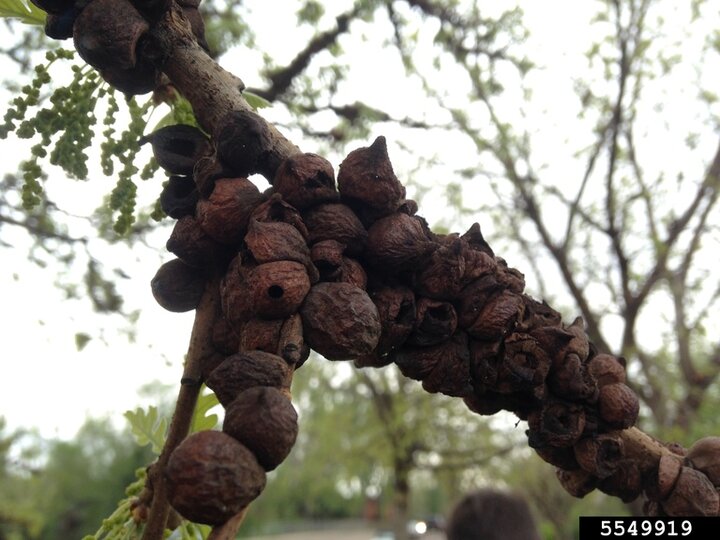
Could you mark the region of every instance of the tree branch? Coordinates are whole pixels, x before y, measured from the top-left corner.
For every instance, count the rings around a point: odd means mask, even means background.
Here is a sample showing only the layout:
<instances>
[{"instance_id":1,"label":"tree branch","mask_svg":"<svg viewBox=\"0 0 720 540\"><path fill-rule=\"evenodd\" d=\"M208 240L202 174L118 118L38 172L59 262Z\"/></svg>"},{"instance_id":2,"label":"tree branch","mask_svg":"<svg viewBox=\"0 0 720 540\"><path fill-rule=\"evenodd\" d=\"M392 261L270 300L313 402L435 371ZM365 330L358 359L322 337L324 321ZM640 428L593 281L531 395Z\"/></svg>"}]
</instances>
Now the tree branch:
<instances>
[{"instance_id":1,"label":"tree branch","mask_svg":"<svg viewBox=\"0 0 720 540\"><path fill-rule=\"evenodd\" d=\"M152 492L152 501L142 540L156 540L162 538L170 509L167 497L167 488L164 476L164 470L173 451L188 434L194 410L201 387L200 369L202 360L213 353L211 341L213 325L219 306L219 279L215 278L208 280L204 294L197 308L176 406L168 431L164 447L157 461L148 470L148 482Z\"/></svg>"},{"instance_id":2,"label":"tree branch","mask_svg":"<svg viewBox=\"0 0 720 540\"><path fill-rule=\"evenodd\" d=\"M474 457L461 461L444 461L437 465L417 463L416 465L418 469L435 471L452 470L462 470L487 464L494 459L509 454L517 448L514 444L503 448L494 450L490 453L486 453L482 451L477 450L473 452Z\"/></svg>"},{"instance_id":3,"label":"tree branch","mask_svg":"<svg viewBox=\"0 0 720 540\"><path fill-rule=\"evenodd\" d=\"M427 123L407 117L403 118L395 118L386 112L358 101L351 104L341 105L335 105L329 104L325 107L321 107L302 105L299 108L302 113L316 113L324 110L328 110L334 113L338 116L347 120L353 122L364 116L369 117L378 122L391 122L399 124L405 127L417 129L449 129L448 126Z\"/></svg>"},{"instance_id":4,"label":"tree branch","mask_svg":"<svg viewBox=\"0 0 720 540\"><path fill-rule=\"evenodd\" d=\"M206 540L235 540L237 533L241 526L247 513L248 507L245 508L226 522L226 523L219 527L214 527Z\"/></svg>"},{"instance_id":5,"label":"tree branch","mask_svg":"<svg viewBox=\"0 0 720 540\"><path fill-rule=\"evenodd\" d=\"M610 240L619 267L622 296L625 306L625 335L623 339L623 350L629 333L634 332L634 317L630 311L631 298L629 262L623 247L617 223L616 195L614 178L617 166L617 159L619 148L618 142L623 122L623 101L630 70L626 39L624 37L625 30L620 26L619 20L621 15L619 3L615 2L616 10L618 39L620 48L618 92L613 109L612 118L610 122L609 153L606 181L605 212L608 225L606 232Z\"/></svg>"},{"instance_id":6,"label":"tree branch","mask_svg":"<svg viewBox=\"0 0 720 540\"><path fill-rule=\"evenodd\" d=\"M678 346L679 364L685 380L690 387L690 391L696 390L702 393L710 385L717 375L717 372L705 374L700 374L695 367L690 348L690 330L688 326L685 306L687 299L687 280L693 258L699 249L702 234L706 231L707 221L717 199L718 192L714 191L699 218L687 249L678 268L669 279L671 292L675 310L675 333ZM695 395L693 400L684 400L693 413L699 407L701 401Z\"/></svg>"},{"instance_id":7,"label":"tree branch","mask_svg":"<svg viewBox=\"0 0 720 540\"><path fill-rule=\"evenodd\" d=\"M387 394L381 392L374 383L366 371L359 369L358 375L363 383L370 392L372 396L372 402L382 426L385 434L393 450L394 455L397 456L402 453L403 447L401 439L398 435L397 431L393 429L392 409L393 407L392 398Z\"/></svg>"},{"instance_id":8,"label":"tree branch","mask_svg":"<svg viewBox=\"0 0 720 540\"><path fill-rule=\"evenodd\" d=\"M719 144L708 172L705 178L698 188L693 200L683 213L668 226L668 233L662 243L664 247L648 277L641 288L635 296L635 302L643 302L656 283L667 270L666 266L671 250L694 215L705 197L716 193L720 184L720 144Z\"/></svg>"},{"instance_id":9,"label":"tree branch","mask_svg":"<svg viewBox=\"0 0 720 540\"><path fill-rule=\"evenodd\" d=\"M339 36L347 32L351 23L364 8L363 3L356 3L355 7L351 10L338 16L336 20L337 26L333 29L316 35L307 45L286 67L274 70L267 75L271 85L266 89L250 89L250 91L270 101L274 101L288 90L295 78L299 76L309 65L312 59L319 53L327 49L336 42Z\"/></svg>"},{"instance_id":10,"label":"tree branch","mask_svg":"<svg viewBox=\"0 0 720 540\"><path fill-rule=\"evenodd\" d=\"M231 121L235 122L234 128L248 137L262 142L265 151L256 153L250 169L244 174L260 173L272 183L277 166L288 157L301 151L282 135L276 128L254 112L242 96L244 85L241 80L221 67L196 42L189 25L178 6L173 3L173 8L167 11L156 25L151 29L149 38L141 54L162 70L181 94L192 104L195 117L206 132L216 135Z\"/></svg>"},{"instance_id":11,"label":"tree branch","mask_svg":"<svg viewBox=\"0 0 720 540\"><path fill-rule=\"evenodd\" d=\"M32 216L28 216L27 219L22 220L18 220L8 216L0 215L0 224L2 223L23 228L38 238L47 239L53 239L61 241L65 243L74 244L87 244L87 239L80 237L73 237L52 231L43 226L39 223L33 223Z\"/></svg>"},{"instance_id":12,"label":"tree branch","mask_svg":"<svg viewBox=\"0 0 720 540\"><path fill-rule=\"evenodd\" d=\"M595 144L588 160L585 171L576 195L572 202L566 203L569 208L565 231L565 236L561 246L564 251L568 251L571 238L573 236L572 231L575 218L578 214L584 215L580 207L580 203L584 194L598 158L606 141L608 126L605 126L598 138L598 140Z\"/></svg>"},{"instance_id":13,"label":"tree branch","mask_svg":"<svg viewBox=\"0 0 720 540\"><path fill-rule=\"evenodd\" d=\"M657 258L661 243L658 227L657 220L655 216L655 209L651 195L651 191L644 179L640 166L638 162L636 153L632 126L628 126L624 132L624 136L628 150L628 158L631 164L635 178L640 186L640 196L645 205L648 227L653 244L653 248Z\"/></svg>"}]
</instances>

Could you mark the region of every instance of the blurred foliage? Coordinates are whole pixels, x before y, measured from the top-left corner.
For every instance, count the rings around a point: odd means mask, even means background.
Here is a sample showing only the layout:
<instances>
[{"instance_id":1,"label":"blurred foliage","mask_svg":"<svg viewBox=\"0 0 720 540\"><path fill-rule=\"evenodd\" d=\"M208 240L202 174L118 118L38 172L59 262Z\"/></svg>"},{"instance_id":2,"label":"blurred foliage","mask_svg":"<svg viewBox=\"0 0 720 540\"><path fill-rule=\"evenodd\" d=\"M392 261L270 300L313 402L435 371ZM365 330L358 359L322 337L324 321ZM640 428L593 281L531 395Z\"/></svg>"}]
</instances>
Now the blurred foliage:
<instances>
[{"instance_id":1,"label":"blurred foliage","mask_svg":"<svg viewBox=\"0 0 720 540\"><path fill-rule=\"evenodd\" d=\"M149 452L137 446L125 432L116 431L106 420L88 419L72 441L43 440L28 432L4 433L4 421L0 418L0 538L11 540L58 540L77 539L95 531L106 516L112 515L127 486L135 480L135 470L146 465L150 458Z\"/></svg>"},{"instance_id":2,"label":"blurred foliage","mask_svg":"<svg viewBox=\"0 0 720 540\"><path fill-rule=\"evenodd\" d=\"M0 416L0 538L11 540L37 539L43 526L43 516L41 510L34 506L31 497L38 494L38 483L34 477L36 472L33 466L24 460L31 461L31 456L32 450L26 447L20 450L16 449L26 436L21 430L6 434L6 423L4 418Z\"/></svg>"}]
</instances>

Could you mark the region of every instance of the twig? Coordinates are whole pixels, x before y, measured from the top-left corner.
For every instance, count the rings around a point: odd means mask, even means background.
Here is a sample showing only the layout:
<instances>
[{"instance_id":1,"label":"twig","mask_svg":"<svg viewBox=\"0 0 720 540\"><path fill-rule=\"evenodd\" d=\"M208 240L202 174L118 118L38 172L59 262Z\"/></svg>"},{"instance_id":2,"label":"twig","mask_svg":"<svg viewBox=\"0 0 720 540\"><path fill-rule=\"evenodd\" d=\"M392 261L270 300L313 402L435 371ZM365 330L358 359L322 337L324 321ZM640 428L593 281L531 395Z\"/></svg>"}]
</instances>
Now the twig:
<instances>
[{"instance_id":1,"label":"twig","mask_svg":"<svg viewBox=\"0 0 720 540\"><path fill-rule=\"evenodd\" d=\"M205 131L214 135L230 117L240 115L237 132L244 135L256 145L247 152L252 152L255 159L253 170L244 171L248 174L259 173L272 182L277 167L286 158L299 152L298 148L286 138L271 124L255 113L243 97L244 84L239 78L224 69L197 44L188 23L179 7L174 4L172 9L166 12L158 23L153 28L141 54L150 61L167 76L180 93L192 104L194 115Z\"/></svg>"},{"instance_id":2,"label":"twig","mask_svg":"<svg viewBox=\"0 0 720 540\"><path fill-rule=\"evenodd\" d=\"M636 427L632 427L620 432L620 436L623 441L627 459L634 459L644 472L658 466L660 458L664 455L669 455L673 453L656 439L645 433Z\"/></svg>"},{"instance_id":3,"label":"twig","mask_svg":"<svg viewBox=\"0 0 720 540\"><path fill-rule=\"evenodd\" d=\"M356 18L363 9L363 4L358 3L348 12L339 15L336 19L337 24L335 28L319 34L312 38L305 48L285 67L274 70L267 74L271 84L268 89L253 89L252 92L272 102L287 92L293 82L308 66L314 57L319 53L328 49L337 42L338 38L349 30L350 23Z\"/></svg>"},{"instance_id":4,"label":"twig","mask_svg":"<svg viewBox=\"0 0 720 540\"><path fill-rule=\"evenodd\" d=\"M207 540L234 540L241 525L246 515L248 507L246 507L221 526L213 528Z\"/></svg>"},{"instance_id":5,"label":"twig","mask_svg":"<svg viewBox=\"0 0 720 540\"><path fill-rule=\"evenodd\" d=\"M218 309L219 299L218 279L210 279L207 284L204 294L197 308L189 345L182 381L178 396L177 402L164 447L158 459L148 470L148 482L152 489L153 497L142 540L162 540L170 508L168 502L164 470L173 451L188 434L201 385L199 373L201 362L210 352L213 323Z\"/></svg>"}]
</instances>

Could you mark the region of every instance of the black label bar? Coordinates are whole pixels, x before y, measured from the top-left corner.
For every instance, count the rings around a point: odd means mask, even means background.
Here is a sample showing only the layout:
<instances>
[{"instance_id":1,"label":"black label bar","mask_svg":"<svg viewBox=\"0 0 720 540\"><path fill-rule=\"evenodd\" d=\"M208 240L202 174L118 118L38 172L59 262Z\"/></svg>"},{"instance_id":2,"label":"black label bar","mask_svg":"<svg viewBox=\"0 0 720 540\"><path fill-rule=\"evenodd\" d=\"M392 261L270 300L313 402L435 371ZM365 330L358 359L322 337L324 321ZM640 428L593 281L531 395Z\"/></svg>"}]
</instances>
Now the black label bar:
<instances>
[{"instance_id":1,"label":"black label bar","mask_svg":"<svg viewBox=\"0 0 720 540\"><path fill-rule=\"evenodd\" d=\"M704 540L714 538L720 538L720 517L600 517L579 517L579 540L632 539L645 539L652 540L656 539L669 540Z\"/></svg>"}]
</instances>

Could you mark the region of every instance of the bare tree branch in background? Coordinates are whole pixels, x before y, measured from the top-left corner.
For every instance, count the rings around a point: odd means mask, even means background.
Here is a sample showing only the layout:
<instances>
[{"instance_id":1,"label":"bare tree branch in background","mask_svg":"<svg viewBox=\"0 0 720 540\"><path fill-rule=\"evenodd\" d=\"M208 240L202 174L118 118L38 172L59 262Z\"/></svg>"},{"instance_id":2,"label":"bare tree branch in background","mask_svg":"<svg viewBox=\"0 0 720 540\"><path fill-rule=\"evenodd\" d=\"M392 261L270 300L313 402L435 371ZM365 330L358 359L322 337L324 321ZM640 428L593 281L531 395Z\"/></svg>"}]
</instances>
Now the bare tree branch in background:
<instances>
[{"instance_id":1,"label":"bare tree branch in background","mask_svg":"<svg viewBox=\"0 0 720 540\"><path fill-rule=\"evenodd\" d=\"M579 180L574 195L556 187L535 171L526 157L533 150L524 146L526 138L516 134L496 109L490 76L477 68L477 57L450 40L443 45L465 69L476 99L484 105L494 132L490 136L472 122L464 111L451 109L456 126L473 141L479 153L489 154L498 162L516 195L503 211L516 223L521 215L532 224L545 251L554 260L566 287L584 319L588 333L599 348L625 356L646 382L635 385L660 425L681 424L687 428L700 407L706 390L717 377L717 367L706 361L699 362L706 366L699 372L690 344L694 340L693 329L686 321L686 307L697 294L684 284L693 270L702 241L710 229L711 211L717 199L718 179L718 153L712 160L706 177L697 181L694 195L683 209L662 214L654 197L660 178L649 186L637 154L634 127L648 62L647 19L652 3L647 1L609 2L608 19L613 21L615 96L605 98L604 116L599 117L595 142L590 149L584 174ZM656 344L640 342L637 336L642 314L653 294L669 290L675 307L674 348L685 396L674 410L669 410L669 388L664 368L658 368L651 352ZM617 347L603 328L604 309L595 308L584 285L599 278L604 280L624 325ZM564 235L555 238L548 223L556 217L542 213L541 190L554 196L568 209ZM610 259L598 265L597 254L577 250L577 235L582 229L599 238L596 246L609 245ZM642 256L652 255L652 261L647 269L641 268L637 248L628 249L643 233L650 239ZM588 187L603 180L602 216L588 199ZM638 203L644 208L647 233L640 232L636 223ZM529 247L527 239L517 233L513 239L526 251ZM427 11L438 13L432 4L411 2ZM597 169L601 160L605 163L605 173ZM519 164L526 166L528 172L520 173ZM511 234L522 229L516 226L509 228ZM588 278L578 271L578 267L584 267ZM433 88L430 80L426 78L426 88ZM438 103L442 104L442 97L436 93ZM604 276L597 273L604 266Z\"/></svg>"}]
</instances>

